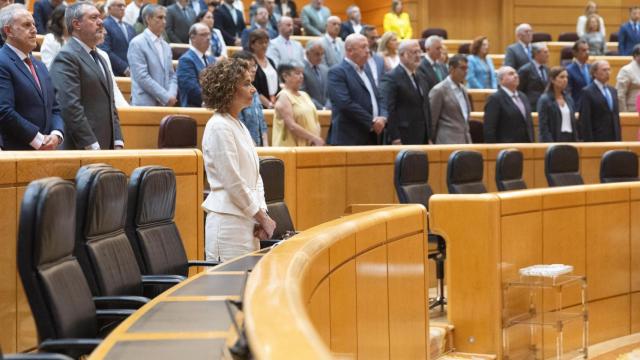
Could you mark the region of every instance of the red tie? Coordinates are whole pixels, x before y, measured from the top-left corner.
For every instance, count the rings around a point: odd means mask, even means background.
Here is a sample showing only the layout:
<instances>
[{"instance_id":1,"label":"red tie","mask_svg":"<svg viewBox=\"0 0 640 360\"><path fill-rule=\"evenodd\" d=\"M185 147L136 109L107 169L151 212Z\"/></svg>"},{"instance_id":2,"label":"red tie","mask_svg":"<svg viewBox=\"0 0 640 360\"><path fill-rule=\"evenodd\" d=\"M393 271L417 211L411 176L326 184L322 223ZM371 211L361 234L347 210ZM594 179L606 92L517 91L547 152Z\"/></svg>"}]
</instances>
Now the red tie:
<instances>
[{"instance_id":1,"label":"red tie","mask_svg":"<svg viewBox=\"0 0 640 360\"><path fill-rule=\"evenodd\" d=\"M39 90L41 90L41 88L39 80L32 62L28 56L24 59L24 61L28 66L34 79Z\"/></svg>"}]
</instances>

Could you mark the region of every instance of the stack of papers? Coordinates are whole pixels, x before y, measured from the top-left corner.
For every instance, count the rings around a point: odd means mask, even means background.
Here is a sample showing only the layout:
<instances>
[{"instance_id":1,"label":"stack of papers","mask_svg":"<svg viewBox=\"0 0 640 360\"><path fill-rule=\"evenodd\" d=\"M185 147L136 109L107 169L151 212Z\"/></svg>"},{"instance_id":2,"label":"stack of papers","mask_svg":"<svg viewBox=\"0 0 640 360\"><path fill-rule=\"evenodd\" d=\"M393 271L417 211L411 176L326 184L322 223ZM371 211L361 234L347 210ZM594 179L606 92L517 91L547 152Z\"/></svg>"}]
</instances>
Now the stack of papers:
<instances>
[{"instance_id":1,"label":"stack of papers","mask_svg":"<svg viewBox=\"0 0 640 360\"><path fill-rule=\"evenodd\" d=\"M573 272L573 266L569 265L561 264L549 264L547 265L541 264L539 265L535 265L523 268L519 270L520 276L527 276L550 277L555 277Z\"/></svg>"}]
</instances>

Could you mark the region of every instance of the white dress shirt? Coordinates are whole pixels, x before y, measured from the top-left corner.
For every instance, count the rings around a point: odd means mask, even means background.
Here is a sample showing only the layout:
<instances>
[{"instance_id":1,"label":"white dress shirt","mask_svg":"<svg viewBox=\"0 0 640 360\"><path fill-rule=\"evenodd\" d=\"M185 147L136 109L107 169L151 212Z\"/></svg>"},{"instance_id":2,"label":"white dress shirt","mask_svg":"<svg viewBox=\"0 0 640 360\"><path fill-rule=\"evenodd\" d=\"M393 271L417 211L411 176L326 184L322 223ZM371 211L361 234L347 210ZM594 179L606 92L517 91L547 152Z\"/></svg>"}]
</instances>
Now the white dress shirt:
<instances>
[{"instance_id":1,"label":"white dress shirt","mask_svg":"<svg viewBox=\"0 0 640 360\"><path fill-rule=\"evenodd\" d=\"M156 35L147 28L148 29L145 29L143 33L150 39L158 55L158 58L164 68L164 51L162 45L162 39L158 36Z\"/></svg>"},{"instance_id":2,"label":"white dress shirt","mask_svg":"<svg viewBox=\"0 0 640 360\"><path fill-rule=\"evenodd\" d=\"M449 75L444 81L448 81L450 89L451 89L459 105L463 115L467 122L469 114L468 109L467 99L461 85L456 84Z\"/></svg>"},{"instance_id":3,"label":"white dress shirt","mask_svg":"<svg viewBox=\"0 0 640 360\"><path fill-rule=\"evenodd\" d=\"M134 2L136 1L132 1L129 5L126 6L124 15L123 20L125 22L132 26L134 26L137 21L138 18L140 13L140 7Z\"/></svg>"}]
</instances>

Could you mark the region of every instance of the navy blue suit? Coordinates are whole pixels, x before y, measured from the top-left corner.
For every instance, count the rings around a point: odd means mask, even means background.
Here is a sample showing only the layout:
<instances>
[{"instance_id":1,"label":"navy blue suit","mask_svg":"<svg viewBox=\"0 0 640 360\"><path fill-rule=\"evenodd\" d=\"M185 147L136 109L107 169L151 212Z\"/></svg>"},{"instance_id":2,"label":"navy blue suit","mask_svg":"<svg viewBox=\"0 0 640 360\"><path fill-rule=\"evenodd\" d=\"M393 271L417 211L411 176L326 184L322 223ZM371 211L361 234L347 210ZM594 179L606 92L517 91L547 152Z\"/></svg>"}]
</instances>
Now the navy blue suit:
<instances>
[{"instance_id":1,"label":"navy blue suit","mask_svg":"<svg viewBox=\"0 0 640 360\"><path fill-rule=\"evenodd\" d=\"M113 71L115 76L125 76L125 70L129 67L128 63L127 54L130 40L136 35L135 31L131 25L124 23L127 31L127 35L126 37L120 26L113 17L109 16L104 20L103 24L106 31L105 42L98 46L107 53L111 62Z\"/></svg>"},{"instance_id":2,"label":"navy blue suit","mask_svg":"<svg viewBox=\"0 0 640 360\"><path fill-rule=\"evenodd\" d=\"M226 45L231 46L235 46L235 38L240 38L242 32L245 28L245 24L242 12L234 8L235 13L236 11L237 23L234 23L232 15L226 5L220 4L214 12L214 27L220 30L223 36Z\"/></svg>"},{"instance_id":3,"label":"navy blue suit","mask_svg":"<svg viewBox=\"0 0 640 360\"><path fill-rule=\"evenodd\" d=\"M199 74L205 67L203 62L194 51L190 49L179 58L177 69L178 92L180 104L183 107L202 107L201 87L199 81ZM208 64L213 64L216 60L211 56L206 55Z\"/></svg>"},{"instance_id":4,"label":"navy blue suit","mask_svg":"<svg viewBox=\"0 0 640 360\"><path fill-rule=\"evenodd\" d=\"M619 112L616 89L610 86L606 85L609 90L612 101L613 110L609 108L606 98L597 86L594 81L588 86L583 89L579 118L580 134L583 141L590 142L621 141L621 134Z\"/></svg>"},{"instance_id":5,"label":"navy blue suit","mask_svg":"<svg viewBox=\"0 0 640 360\"><path fill-rule=\"evenodd\" d=\"M640 28L637 32L632 26L630 20L620 26L618 34L618 51L620 56L626 56L631 55L633 48L636 44L640 43Z\"/></svg>"},{"instance_id":6,"label":"navy blue suit","mask_svg":"<svg viewBox=\"0 0 640 360\"><path fill-rule=\"evenodd\" d=\"M371 131L374 115L370 95L363 81L351 64L345 60L329 69L328 78L329 95L332 106L332 120L328 138L330 145L366 145L375 144L375 133ZM388 113L385 103L373 80L369 67L365 67L365 71L372 85L378 105L379 116L387 117Z\"/></svg>"},{"instance_id":7,"label":"navy blue suit","mask_svg":"<svg viewBox=\"0 0 640 360\"><path fill-rule=\"evenodd\" d=\"M583 88L591 83L590 74L588 82L580 68L580 64L574 61L566 67L568 74L568 86L571 93L571 97L575 103L575 108L578 109L580 108L582 92ZM586 64L587 68L587 74L589 74L590 65L591 64Z\"/></svg>"},{"instance_id":8,"label":"navy blue suit","mask_svg":"<svg viewBox=\"0 0 640 360\"><path fill-rule=\"evenodd\" d=\"M42 91L38 89L35 80L25 64L10 47L5 45L0 50L0 102L0 130L2 134L3 150L24 150L33 149L29 144L39 132L44 135L49 135L54 129L64 133L64 125L54 91L54 87L45 65L31 56L30 57L37 74Z\"/></svg>"},{"instance_id":9,"label":"navy blue suit","mask_svg":"<svg viewBox=\"0 0 640 360\"><path fill-rule=\"evenodd\" d=\"M48 27L47 23L54 9L53 6L49 0L39 0L34 3L33 12L33 16L37 30L37 34L46 34L48 31Z\"/></svg>"}]
</instances>

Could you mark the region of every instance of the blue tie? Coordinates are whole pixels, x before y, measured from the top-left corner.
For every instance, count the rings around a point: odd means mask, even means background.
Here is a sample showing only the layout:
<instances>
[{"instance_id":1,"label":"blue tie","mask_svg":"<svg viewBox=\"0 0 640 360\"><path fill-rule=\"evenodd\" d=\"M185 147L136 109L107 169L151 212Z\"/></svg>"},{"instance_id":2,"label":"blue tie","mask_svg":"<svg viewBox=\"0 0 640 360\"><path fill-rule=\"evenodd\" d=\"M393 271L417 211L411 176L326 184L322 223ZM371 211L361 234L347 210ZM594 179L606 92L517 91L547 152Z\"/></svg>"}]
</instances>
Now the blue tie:
<instances>
[{"instance_id":1,"label":"blue tie","mask_svg":"<svg viewBox=\"0 0 640 360\"><path fill-rule=\"evenodd\" d=\"M587 64L581 65L582 69L583 76L585 80L585 84L587 84L587 85L591 83L591 79L589 74Z\"/></svg>"},{"instance_id":2,"label":"blue tie","mask_svg":"<svg viewBox=\"0 0 640 360\"><path fill-rule=\"evenodd\" d=\"M603 87L603 92L607 101L608 106L611 111L613 111L613 103L612 98L610 92L606 86Z\"/></svg>"}]
</instances>

